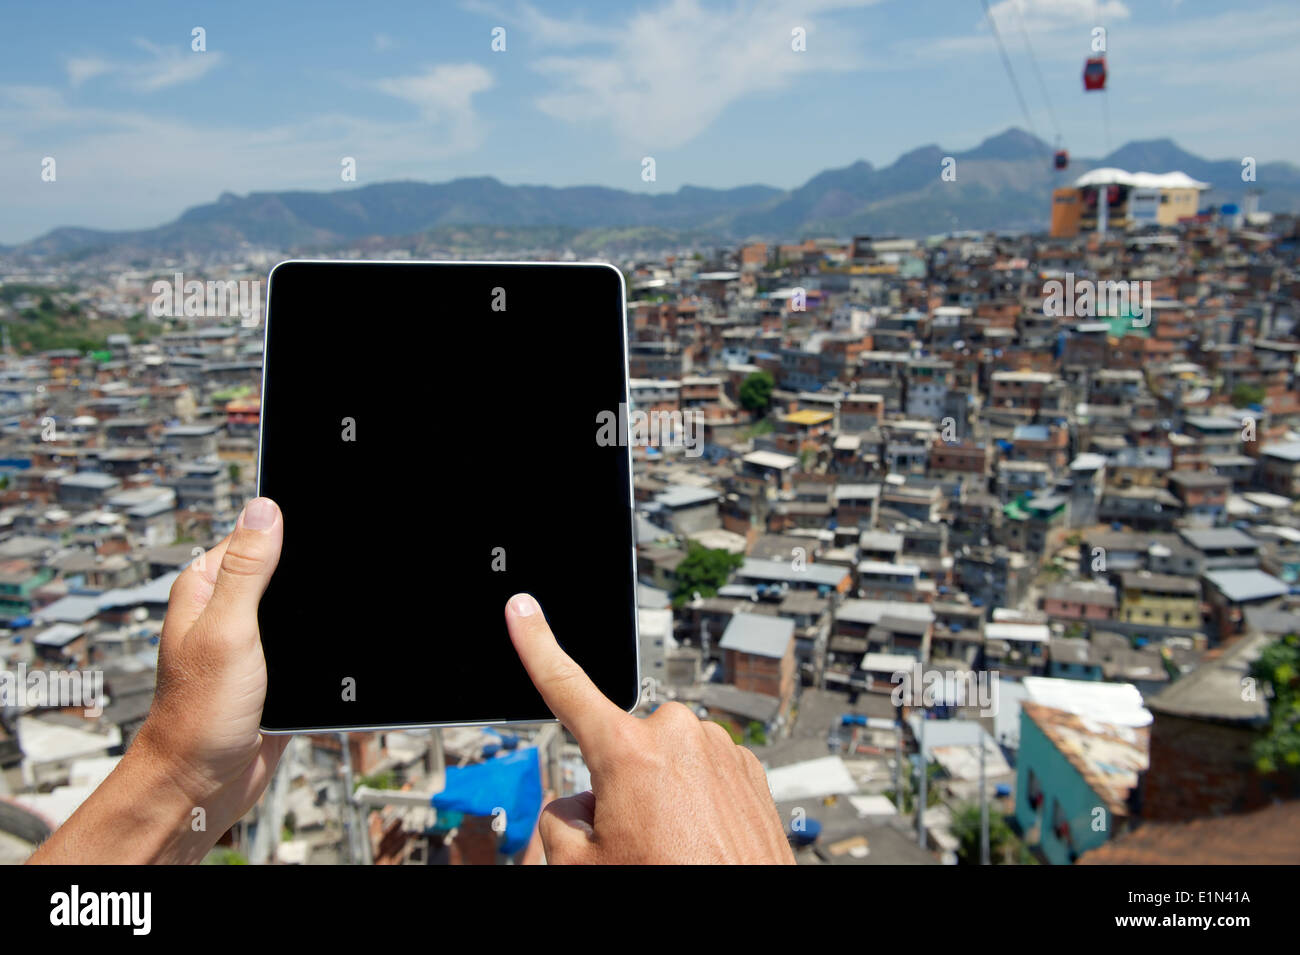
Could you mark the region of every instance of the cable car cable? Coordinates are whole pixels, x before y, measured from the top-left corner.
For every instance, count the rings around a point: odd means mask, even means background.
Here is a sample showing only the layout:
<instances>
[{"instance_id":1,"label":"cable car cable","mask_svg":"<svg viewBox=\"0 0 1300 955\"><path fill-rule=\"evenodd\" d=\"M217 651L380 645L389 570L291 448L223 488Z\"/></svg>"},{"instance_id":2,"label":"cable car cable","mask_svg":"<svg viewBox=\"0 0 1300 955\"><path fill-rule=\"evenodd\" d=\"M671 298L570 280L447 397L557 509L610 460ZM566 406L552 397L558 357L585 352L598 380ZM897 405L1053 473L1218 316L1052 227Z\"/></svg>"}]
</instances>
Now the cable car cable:
<instances>
[{"instance_id":1,"label":"cable car cable","mask_svg":"<svg viewBox=\"0 0 1300 955\"><path fill-rule=\"evenodd\" d=\"M1108 84L1101 87L1101 105L1103 116L1104 133L1107 157L1112 152L1111 135L1107 93L1108 89ZM1098 25L1103 31L1103 35L1106 39L1103 55L1108 54L1108 35L1105 31L1100 0L1094 0L1094 6Z\"/></svg>"},{"instance_id":2,"label":"cable car cable","mask_svg":"<svg viewBox=\"0 0 1300 955\"><path fill-rule=\"evenodd\" d=\"M1045 102L1052 127L1058 143L1061 141L1060 128L1055 115L1044 79L1033 51L1032 46L1022 13L1020 0L1016 0L1014 4L1018 24L1029 59Z\"/></svg>"},{"instance_id":3,"label":"cable car cable","mask_svg":"<svg viewBox=\"0 0 1300 955\"><path fill-rule=\"evenodd\" d=\"M1015 95L1025 119L1030 133L1036 141L1043 145L1042 140L1038 137L1026 102L1015 74L988 4L988 0L980 0L1000 54L1003 64L1013 88Z\"/></svg>"}]
</instances>

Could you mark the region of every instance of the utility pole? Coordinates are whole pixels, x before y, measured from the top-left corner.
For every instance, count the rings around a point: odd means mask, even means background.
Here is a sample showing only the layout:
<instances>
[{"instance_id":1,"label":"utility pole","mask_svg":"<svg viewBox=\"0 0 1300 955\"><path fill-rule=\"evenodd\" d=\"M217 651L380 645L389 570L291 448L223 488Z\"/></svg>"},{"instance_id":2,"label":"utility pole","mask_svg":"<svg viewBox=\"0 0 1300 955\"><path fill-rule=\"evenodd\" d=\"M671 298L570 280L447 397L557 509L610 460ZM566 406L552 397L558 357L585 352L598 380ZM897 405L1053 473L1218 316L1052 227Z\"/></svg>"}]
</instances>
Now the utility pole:
<instances>
[{"instance_id":1,"label":"utility pole","mask_svg":"<svg viewBox=\"0 0 1300 955\"><path fill-rule=\"evenodd\" d=\"M899 715L895 725L896 733L896 746L894 776L894 785L896 810L900 816L904 814L904 803L901 785L902 781L901 765L903 756L902 742L903 730L903 722L900 708Z\"/></svg>"},{"instance_id":2,"label":"utility pole","mask_svg":"<svg viewBox=\"0 0 1300 955\"><path fill-rule=\"evenodd\" d=\"M986 781L986 758L983 728L976 722L980 750L979 771L980 815L981 834L980 865L990 865L989 830L989 823Z\"/></svg>"},{"instance_id":3,"label":"utility pole","mask_svg":"<svg viewBox=\"0 0 1300 955\"><path fill-rule=\"evenodd\" d=\"M348 735L340 732L339 737L342 748L343 792L342 819L345 830L345 846L350 864L371 865L370 853L369 833L363 826L370 810L359 810L353 792L353 774Z\"/></svg>"},{"instance_id":4,"label":"utility pole","mask_svg":"<svg viewBox=\"0 0 1300 955\"><path fill-rule=\"evenodd\" d=\"M917 814L918 844L922 849L926 849L926 836L924 822L927 794L927 766L925 740L926 711L922 705L920 716L919 751L918 767L919 771L919 794Z\"/></svg>"},{"instance_id":5,"label":"utility pole","mask_svg":"<svg viewBox=\"0 0 1300 955\"><path fill-rule=\"evenodd\" d=\"M816 684L820 689L825 689L826 660L829 653L829 642L834 638L836 626L838 606L840 595L839 590L832 590L829 599L829 619L825 639L821 644L815 660L816 674Z\"/></svg>"}]
</instances>

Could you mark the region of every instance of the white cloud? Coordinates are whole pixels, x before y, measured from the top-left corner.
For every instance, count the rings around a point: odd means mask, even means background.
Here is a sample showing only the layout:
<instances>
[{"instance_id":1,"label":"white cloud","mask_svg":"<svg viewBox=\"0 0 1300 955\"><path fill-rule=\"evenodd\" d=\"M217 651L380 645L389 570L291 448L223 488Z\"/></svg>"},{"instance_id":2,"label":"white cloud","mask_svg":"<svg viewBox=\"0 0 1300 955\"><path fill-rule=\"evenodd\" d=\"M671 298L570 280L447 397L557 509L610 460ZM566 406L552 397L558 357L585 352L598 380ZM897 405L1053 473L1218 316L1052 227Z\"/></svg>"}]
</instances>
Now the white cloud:
<instances>
[{"instance_id":1,"label":"white cloud","mask_svg":"<svg viewBox=\"0 0 1300 955\"><path fill-rule=\"evenodd\" d=\"M580 16L560 18L547 15L528 2L521 2L511 11L484 0L468 0L463 5L465 9L496 19L498 25L513 24L525 32L531 42L535 42L540 46L564 47L591 44L611 44L617 42L619 35L618 28L590 24Z\"/></svg>"},{"instance_id":2,"label":"white cloud","mask_svg":"<svg viewBox=\"0 0 1300 955\"><path fill-rule=\"evenodd\" d=\"M419 114L421 125L441 143L441 149L448 155L470 151L482 144L484 133L473 104L473 97L493 87L493 78L485 68L473 63L431 65L419 74L384 79L373 84L377 90L405 101L415 107Z\"/></svg>"},{"instance_id":3,"label":"white cloud","mask_svg":"<svg viewBox=\"0 0 1300 955\"><path fill-rule=\"evenodd\" d=\"M90 79L111 72L114 68L113 64L100 58L88 57L84 58L69 58L65 64L70 84L75 87Z\"/></svg>"},{"instance_id":4,"label":"white cloud","mask_svg":"<svg viewBox=\"0 0 1300 955\"><path fill-rule=\"evenodd\" d=\"M536 104L547 115L571 123L607 124L626 150L672 149L700 135L732 104L749 95L788 88L799 75L862 68L862 53L851 48L849 38L831 28L829 14L842 9L871 5L876 0L799 0L783 3L772 0L745 0L720 9L704 9L697 0L668 0L656 8L640 10L615 26L592 26L584 20L548 16L526 2L509 14L478 2L472 8L520 26L531 41L554 48L598 47L592 51L543 56L532 66L556 85L539 96ZM806 31L806 53L792 50L792 31L797 27Z\"/></svg>"},{"instance_id":5,"label":"white cloud","mask_svg":"<svg viewBox=\"0 0 1300 955\"><path fill-rule=\"evenodd\" d=\"M1085 25L1090 26L1105 26L1117 21L1130 19L1130 11L1121 0L1006 0L991 4L990 10L1001 31L1014 23L1018 13L1027 29L1033 32L1046 32Z\"/></svg>"},{"instance_id":6,"label":"white cloud","mask_svg":"<svg viewBox=\"0 0 1300 955\"><path fill-rule=\"evenodd\" d=\"M223 61L223 55L220 51L194 52L186 45L183 50L171 47L161 47L143 38L137 38L134 44L149 55L129 61L112 61L98 57L70 58L64 62L70 85L75 88L99 76L114 77L125 86L140 92L153 92L199 79Z\"/></svg>"},{"instance_id":7,"label":"white cloud","mask_svg":"<svg viewBox=\"0 0 1300 955\"><path fill-rule=\"evenodd\" d=\"M376 33L372 40L372 49L376 52L385 52L393 48L396 44L392 37L384 33Z\"/></svg>"},{"instance_id":8,"label":"white cloud","mask_svg":"<svg viewBox=\"0 0 1300 955\"><path fill-rule=\"evenodd\" d=\"M420 74L384 79L376 82L375 87L381 91L404 100L415 106L428 118L444 119L472 115L472 99L475 94L488 90L493 86L492 76L485 68L473 63L433 65Z\"/></svg>"},{"instance_id":9,"label":"white cloud","mask_svg":"<svg viewBox=\"0 0 1300 955\"><path fill-rule=\"evenodd\" d=\"M224 119L171 117L150 109L110 109L80 106L57 88L0 84L0 167L13 172L0 179L0 206L7 211L0 229L0 242L23 241L62 223L94 228L125 229L151 227L174 218L184 208L212 200L218 193L287 189L332 190L351 186L340 179L340 161L345 155L357 158L359 184L397 179L437 179L439 163L475 149L482 135L472 108L473 95L491 86L491 75L474 64L433 67L421 74L383 81L383 91L412 103L418 113L411 118L390 120L331 113L259 128L242 124L237 110ZM49 155L58 161L58 182L40 182L40 158Z\"/></svg>"},{"instance_id":10,"label":"white cloud","mask_svg":"<svg viewBox=\"0 0 1300 955\"><path fill-rule=\"evenodd\" d=\"M125 67L123 71L130 86L142 91L151 92L199 79L220 63L223 55L220 51L194 52L187 47L182 51L172 47L159 47L143 39L137 39L136 45L152 55L153 59Z\"/></svg>"}]
</instances>

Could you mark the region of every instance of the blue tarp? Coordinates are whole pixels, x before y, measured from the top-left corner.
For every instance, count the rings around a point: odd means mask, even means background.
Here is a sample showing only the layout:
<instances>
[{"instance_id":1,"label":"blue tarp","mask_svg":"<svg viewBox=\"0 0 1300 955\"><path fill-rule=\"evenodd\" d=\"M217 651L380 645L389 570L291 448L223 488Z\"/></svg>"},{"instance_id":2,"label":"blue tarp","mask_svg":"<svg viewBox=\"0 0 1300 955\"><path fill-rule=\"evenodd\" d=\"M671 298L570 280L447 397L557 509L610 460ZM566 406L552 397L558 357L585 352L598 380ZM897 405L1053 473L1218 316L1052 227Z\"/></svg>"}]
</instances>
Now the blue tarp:
<instances>
[{"instance_id":1,"label":"blue tarp","mask_svg":"<svg viewBox=\"0 0 1300 955\"><path fill-rule=\"evenodd\" d=\"M432 797L432 806L441 812L449 810L471 815L494 816L504 809L506 826L502 851L512 855L528 845L541 808L542 792L538 751L534 746L467 767L447 767L445 789Z\"/></svg>"}]
</instances>

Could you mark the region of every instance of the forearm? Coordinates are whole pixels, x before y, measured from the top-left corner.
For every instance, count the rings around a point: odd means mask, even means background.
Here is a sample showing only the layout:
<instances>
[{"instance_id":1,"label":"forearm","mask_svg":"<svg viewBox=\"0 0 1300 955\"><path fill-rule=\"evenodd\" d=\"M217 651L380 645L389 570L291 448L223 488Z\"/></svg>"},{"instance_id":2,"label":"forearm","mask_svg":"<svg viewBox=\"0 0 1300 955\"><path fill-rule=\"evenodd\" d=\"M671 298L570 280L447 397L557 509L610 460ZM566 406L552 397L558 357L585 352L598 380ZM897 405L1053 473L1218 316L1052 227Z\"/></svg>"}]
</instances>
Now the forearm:
<instances>
[{"instance_id":1,"label":"forearm","mask_svg":"<svg viewBox=\"0 0 1300 955\"><path fill-rule=\"evenodd\" d=\"M146 748L133 745L115 769L73 814L28 860L29 864L180 864L200 862L228 826L214 811L222 801L219 793L206 791L204 785L182 779L162 761L151 757Z\"/></svg>"}]
</instances>

